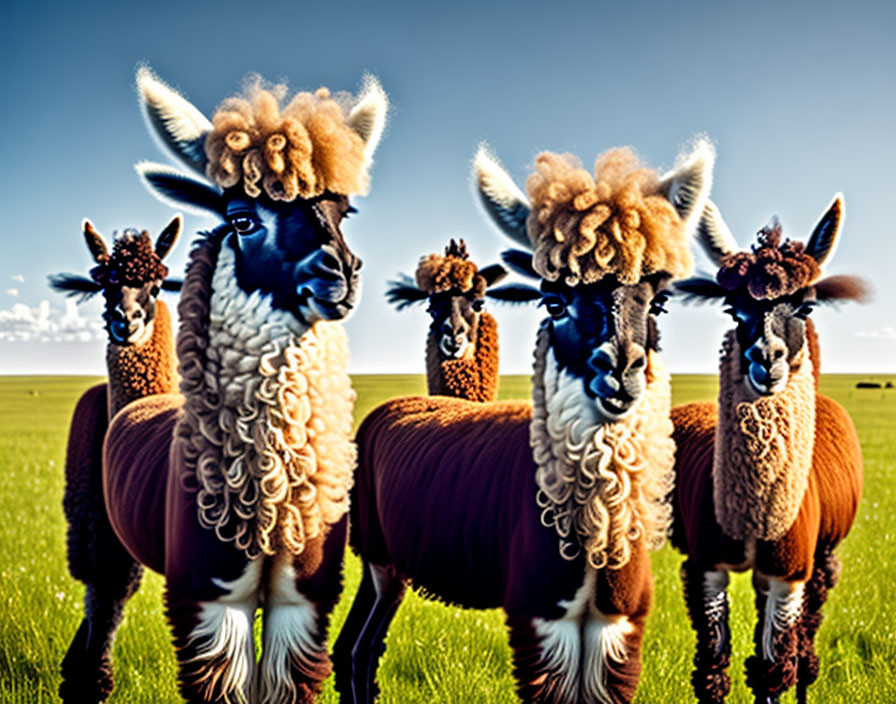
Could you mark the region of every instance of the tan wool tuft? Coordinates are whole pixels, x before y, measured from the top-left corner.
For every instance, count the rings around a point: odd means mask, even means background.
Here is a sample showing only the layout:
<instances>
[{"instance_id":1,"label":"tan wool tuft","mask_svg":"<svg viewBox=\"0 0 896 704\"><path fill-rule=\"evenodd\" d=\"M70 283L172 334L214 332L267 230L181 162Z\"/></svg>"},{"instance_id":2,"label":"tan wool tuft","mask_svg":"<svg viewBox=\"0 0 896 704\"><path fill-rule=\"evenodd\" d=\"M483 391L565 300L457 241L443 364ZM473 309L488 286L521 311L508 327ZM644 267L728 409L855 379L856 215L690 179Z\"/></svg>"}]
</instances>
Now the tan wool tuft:
<instances>
[{"instance_id":1,"label":"tan wool tuft","mask_svg":"<svg viewBox=\"0 0 896 704\"><path fill-rule=\"evenodd\" d=\"M461 359L444 359L439 348L439 336L430 331L427 337L426 352L428 394L433 395L445 395L480 402L494 401L497 395L499 355L497 324L493 316L487 312L482 312L479 317L474 350L469 356Z\"/></svg>"},{"instance_id":2,"label":"tan wool tuft","mask_svg":"<svg viewBox=\"0 0 896 704\"><path fill-rule=\"evenodd\" d=\"M634 284L645 275L661 271L679 277L691 272L692 261L682 220L673 206L665 197L657 194L658 176L655 171L641 166L635 154L628 148L611 149L596 159L594 178L573 155L544 152L536 159L536 170L527 180L527 188L532 206L527 222L528 236L534 248L533 266L543 278L554 281L562 277L568 285L589 284L611 274L624 284Z\"/></svg>"},{"instance_id":3,"label":"tan wool tuft","mask_svg":"<svg viewBox=\"0 0 896 704\"><path fill-rule=\"evenodd\" d=\"M206 172L221 188L230 188L241 184L247 195L256 199L263 191L273 200L289 201L317 197L326 191L346 195L367 193L368 180L365 168L364 141L346 122L346 114L341 103L331 97L326 87L313 93L299 92L282 108L281 102L286 93L285 85L274 86L271 90L263 88L260 78L249 84L245 96L230 98L222 102L212 118L213 129L206 139L205 148L209 161Z\"/></svg>"},{"instance_id":4,"label":"tan wool tuft","mask_svg":"<svg viewBox=\"0 0 896 704\"><path fill-rule=\"evenodd\" d=\"M756 399L748 390L740 370L740 350L734 331L728 331L723 346L719 398L719 419L715 442L713 465L714 501L716 519L727 535L737 539L776 540L784 535L795 521L807 487L813 452L815 428L815 383L808 345L801 351L797 366L789 376L783 392Z\"/></svg>"},{"instance_id":5,"label":"tan wool tuft","mask_svg":"<svg viewBox=\"0 0 896 704\"><path fill-rule=\"evenodd\" d=\"M674 479L674 454L673 427L669 417L671 396L669 376L658 354L652 351L648 355L647 386L634 412L616 423L587 422L575 411L567 418L553 409L570 407L569 400L557 396L561 391L546 384L546 368L555 362L548 358L550 343L546 327L541 327L538 337L533 385L533 410L530 438L537 466L538 500L542 510L542 523L559 533L562 557L573 560L583 551L590 567L620 569L631 560L634 545L644 540L652 550L661 547L671 526L672 512L669 500ZM573 392L591 402L580 388Z\"/></svg>"},{"instance_id":6,"label":"tan wool tuft","mask_svg":"<svg viewBox=\"0 0 896 704\"><path fill-rule=\"evenodd\" d=\"M178 340L185 408L176 433L176 455L181 457L180 478L186 488L196 491L200 524L214 530L222 541L232 541L251 558L281 549L299 555L309 540L320 535L347 512L356 449L351 441L354 394L347 372L348 352L346 335L339 324L321 322L303 330L290 314L272 309L264 297L244 295L236 284L233 251L223 246L208 291L199 291L188 271L183 297L197 294L191 317L186 320ZM207 326L208 349L202 350L203 326ZM197 261L207 276L208 262Z\"/></svg>"},{"instance_id":7,"label":"tan wool tuft","mask_svg":"<svg viewBox=\"0 0 896 704\"><path fill-rule=\"evenodd\" d=\"M415 277L418 288L430 295L451 291L465 293L472 290L476 296L481 297L485 294L486 284L484 278L478 274L478 268L472 261L453 255L430 254L421 258L416 271Z\"/></svg>"}]
</instances>

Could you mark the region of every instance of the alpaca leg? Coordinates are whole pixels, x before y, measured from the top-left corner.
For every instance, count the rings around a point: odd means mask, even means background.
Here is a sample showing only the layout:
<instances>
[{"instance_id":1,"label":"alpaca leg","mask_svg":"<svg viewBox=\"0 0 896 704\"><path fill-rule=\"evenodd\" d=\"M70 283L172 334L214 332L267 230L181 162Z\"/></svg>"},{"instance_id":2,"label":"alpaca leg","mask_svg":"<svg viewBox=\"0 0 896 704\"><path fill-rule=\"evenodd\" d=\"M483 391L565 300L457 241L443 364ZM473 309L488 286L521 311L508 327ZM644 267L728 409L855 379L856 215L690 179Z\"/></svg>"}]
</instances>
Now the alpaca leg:
<instances>
[{"instance_id":1,"label":"alpaca leg","mask_svg":"<svg viewBox=\"0 0 896 704\"><path fill-rule=\"evenodd\" d=\"M814 641L822 620L821 608L826 600L828 591L836 585L840 571L840 564L829 547L817 550L812 577L806 585L803 604L803 615L799 635L800 640L797 685L797 704L805 704L809 685L817 680L819 669L818 658L815 650Z\"/></svg>"},{"instance_id":2,"label":"alpaca leg","mask_svg":"<svg viewBox=\"0 0 896 704\"><path fill-rule=\"evenodd\" d=\"M681 572L687 609L697 638L694 666L691 679L695 695L700 702L723 702L730 689L730 678L726 671L730 663L731 641L728 622L729 610L727 594L728 574L725 570L707 571L697 567L689 558L682 566Z\"/></svg>"},{"instance_id":3,"label":"alpaca leg","mask_svg":"<svg viewBox=\"0 0 896 704\"><path fill-rule=\"evenodd\" d=\"M349 613L334 646L332 659L335 672L335 685L342 701L351 701L352 673L352 652L359 638L361 632L370 615L376 601L376 592L371 571L365 568L362 572L361 582Z\"/></svg>"},{"instance_id":4,"label":"alpaca leg","mask_svg":"<svg viewBox=\"0 0 896 704\"><path fill-rule=\"evenodd\" d=\"M758 620L754 639L758 651L746 661L747 684L753 691L756 702L764 704L778 702L781 694L796 683L799 648L799 634L802 611L804 582L788 582L773 578L765 578L754 573L754 587L756 591L756 605Z\"/></svg>"},{"instance_id":5,"label":"alpaca leg","mask_svg":"<svg viewBox=\"0 0 896 704\"><path fill-rule=\"evenodd\" d=\"M217 579L210 580L219 595L215 598L198 598L168 582L165 595L166 611L172 632L179 670L178 677L180 693L187 702L242 704L248 702L255 662L253 627L254 616L258 601L257 595L262 571L262 560L258 559L248 563L241 576L229 582Z\"/></svg>"},{"instance_id":6,"label":"alpaca leg","mask_svg":"<svg viewBox=\"0 0 896 704\"><path fill-rule=\"evenodd\" d=\"M379 661L385 650L385 639L388 628L403 598L405 591L405 585L391 567L382 567L367 563L364 569L370 572L375 594L375 600L352 651L351 701L355 704L368 704L374 702L379 691L376 676Z\"/></svg>"},{"instance_id":7,"label":"alpaca leg","mask_svg":"<svg viewBox=\"0 0 896 704\"><path fill-rule=\"evenodd\" d=\"M619 703L632 701L638 684L641 668L641 650L644 628L644 616L630 618L622 615L608 616L592 611L585 623L583 635L583 670L581 686L582 690L581 701L597 703L608 702Z\"/></svg>"}]
</instances>

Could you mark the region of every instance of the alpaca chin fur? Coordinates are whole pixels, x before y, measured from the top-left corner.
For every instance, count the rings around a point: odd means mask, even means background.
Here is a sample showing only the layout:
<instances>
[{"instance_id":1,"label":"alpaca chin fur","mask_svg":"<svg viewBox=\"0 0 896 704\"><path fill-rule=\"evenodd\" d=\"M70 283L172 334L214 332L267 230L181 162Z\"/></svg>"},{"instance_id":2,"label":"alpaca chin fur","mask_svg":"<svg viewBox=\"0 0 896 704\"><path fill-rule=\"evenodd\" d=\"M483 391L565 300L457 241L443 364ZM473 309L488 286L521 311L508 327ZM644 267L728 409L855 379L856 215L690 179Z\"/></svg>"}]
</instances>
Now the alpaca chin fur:
<instances>
[{"instance_id":1,"label":"alpaca chin fur","mask_svg":"<svg viewBox=\"0 0 896 704\"><path fill-rule=\"evenodd\" d=\"M533 267L543 278L553 281L562 277L568 286L592 283L611 273L621 282L632 284L649 274L664 271L676 277L684 276L693 268L683 221L671 203L657 192L659 178L656 172L640 165L634 153L628 148L616 148L597 157L594 177L572 155L544 152L536 159L536 170L526 181L532 206L527 222L527 233L534 249Z\"/></svg>"},{"instance_id":2,"label":"alpaca chin fur","mask_svg":"<svg viewBox=\"0 0 896 704\"><path fill-rule=\"evenodd\" d=\"M672 438L673 426L669 418L671 397L669 377L658 354L652 351L648 353L647 385L633 412L620 421L607 423L597 411L595 402L586 395L581 380L558 370L550 345L547 327L543 325L538 335L533 383L533 413L530 431L530 439L537 468L536 478L543 525L556 529L561 541L561 555L572 560L583 551L589 564L596 569L620 569L631 560L633 545L644 539L652 549L662 546L671 524L672 512L668 499L672 489L675 447Z\"/></svg>"},{"instance_id":3,"label":"alpaca chin fur","mask_svg":"<svg viewBox=\"0 0 896 704\"><path fill-rule=\"evenodd\" d=\"M185 486L196 490L200 524L213 529L222 541L232 541L251 558L281 549L298 556L307 543L346 513L356 453L351 441L354 394L347 372L348 355L347 338L340 325L321 321L309 328L285 311L272 309L269 298L256 291L247 296L236 284L234 252L224 243L214 264L214 275L209 283L184 282L189 299L196 295L187 285L212 288L199 294L198 308L186 320L178 340L185 406L176 434L176 442L187 445L176 452L185 459L179 471ZM208 325L208 345L202 358L200 325ZM207 322L203 321L202 293L207 300Z\"/></svg>"},{"instance_id":4,"label":"alpaca chin fur","mask_svg":"<svg viewBox=\"0 0 896 704\"><path fill-rule=\"evenodd\" d=\"M432 395L443 395L483 402L494 400L497 392L498 376L498 340L497 323L489 313L483 312L479 317L476 345L471 354L462 359L450 360L443 359L439 347L439 337L431 332L427 337L427 372L428 392Z\"/></svg>"},{"instance_id":5,"label":"alpaca chin fur","mask_svg":"<svg viewBox=\"0 0 896 704\"><path fill-rule=\"evenodd\" d=\"M109 419L130 402L150 395L172 393L177 389L177 375L170 315L166 305L161 301L156 301L156 312L152 322L151 337L141 344L122 346L111 343L107 344L106 358L109 381Z\"/></svg>"},{"instance_id":6,"label":"alpaca chin fur","mask_svg":"<svg viewBox=\"0 0 896 704\"><path fill-rule=\"evenodd\" d=\"M726 334L720 368L719 419L714 448L713 473L715 516L725 533L736 539L776 540L784 535L795 521L806 491L812 462L815 427L815 380L808 345L804 345L782 391L771 396L757 398L748 388L740 369L740 349L733 330Z\"/></svg>"}]
</instances>

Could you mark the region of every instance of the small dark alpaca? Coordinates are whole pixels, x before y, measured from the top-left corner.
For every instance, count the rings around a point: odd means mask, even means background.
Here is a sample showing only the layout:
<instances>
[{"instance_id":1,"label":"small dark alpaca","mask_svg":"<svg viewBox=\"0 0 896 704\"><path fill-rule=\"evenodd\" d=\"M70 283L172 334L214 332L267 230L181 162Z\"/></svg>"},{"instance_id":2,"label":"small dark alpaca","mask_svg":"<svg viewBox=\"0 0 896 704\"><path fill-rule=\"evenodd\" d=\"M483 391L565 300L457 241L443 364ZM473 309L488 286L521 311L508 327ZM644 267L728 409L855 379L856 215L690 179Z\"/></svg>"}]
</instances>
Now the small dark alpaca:
<instances>
[{"instance_id":1,"label":"small dark alpaca","mask_svg":"<svg viewBox=\"0 0 896 704\"><path fill-rule=\"evenodd\" d=\"M756 652L746 663L747 682L759 702L777 702L783 692L797 684L797 702L805 703L807 688L819 675L814 643L827 593L837 582L840 566L832 552L852 526L862 489L863 473L859 441L850 418L838 403L817 393L819 350L815 330L808 316L818 303L865 299L867 286L860 279L844 276L820 277L837 244L842 224L843 200L838 194L805 244L782 239L779 223L761 231L751 251L741 252L713 203L707 204L699 230L701 244L719 268L716 279L697 278L677 283L675 287L692 299L721 301L737 324L723 340L719 403L693 403L673 408L677 454L673 543L687 556L682 568L686 603L698 639L692 683L699 702L722 702L729 691L730 636L726 587L729 571L752 570L758 616L755 637Z\"/></svg>"},{"instance_id":2,"label":"small dark alpaca","mask_svg":"<svg viewBox=\"0 0 896 704\"><path fill-rule=\"evenodd\" d=\"M470 260L464 241L455 242L452 238L443 255L431 254L421 258L413 280L405 275L391 284L386 299L400 310L412 304L427 301L432 320L426 342L426 364L428 392L434 395L451 396L476 401L491 401L497 397L499 355L497 322L484 308L486 295L500 296L492 286L504 278L507 272L501 265L493 265L480 269Z\"/></svg>"},{"instance_id":3,"label":"small dark alpaca","mask_svg":"<svg viewBox=\"0 0 896 704\"><path fill-rule=\"evenodd\" d=\"M662 544L672 516L668 503L673 459L669 380L658 354L655 315L661 311L665 284L690 270L688 239L707 198L714 154L704 141L665 178L639 165L630 150L612 150L598 159L594 178L569 157L542 153L524 195L494 158L482 149L475 160L476 179L485 207L505 233L528 251L515 250L504 260L541 281L539 290L520 291L519 299L540 299L548 313L536 338L532 401L475 402L438 396L398 398L385 403L366 417L357 434L359 462L351 503L351 543L363 559L363 580L334 650L336 685L344 702L372 702L377 694L376 672L388 626L409 583L456 605L505 609L519 695L527 702L619 702L632 700L639 676L641 639L653 592L648 549Z\"/></svg>"},{"instance_id":4,"label":"small dark alpaca","mask_svg":"<svg viewBox=\"0 0 896 704\"><path fill-rule=\"evenodd\" d=\"M356 455L351 439L354 395L347 372L347 339L339 323L357 305L360 263L339 232L342 220L351 210L348 195L367 192L367 171L384 124L388 100L372 77L359 97L331 96L326 89L294 95L287 104L285 87L250 83L247 96L225 100L211 121L144 67L137 74L137 86L149 123L166 146L206 182L159 165L141 164L137 171L158 196L215 213L223 223L194 242L180 300L177 345L181 393L155 396L130 404L112 420L105 439L103 481L110 522L124 545L143 564L165 576L165 605L178 661L180 692L188 702L310 702L331 670L326 644L329 616L341 592L341 568L347 529L348 494ZM263 608L262 656L256 663L252 623L258 606Z\"/></svg>"},{"instance_id":5,"label":"small dark alpaca","mask_svg":"<svg viewBox=\"0 0 896 704\"><path fill-rule=\"evenodd\" d=\"M102 488L102 446L109 419L130 401L150 395L176 392L176 366L170 318L165 303L157 299L161 290L179 291L181 282L167 279L168 269L162 262L173 247L181 231L182 219L177 215L159 235L154 245L147 231L126 230L115 239L111 255L102 237L86 219L82 231L96 265L87 277L70 274L53 275L49 280L54 290L87 298L101 292L105 300L104 316L108 338L106 354L108 381L85 391L76 406L70 428L66 460L63 508L68 525L67 550L70 574L86 585L84 608L85 615L63 661L60 695L64 701L101 701L111 692L113 681L110 653L114 633L122 618L124 605L139 585L142 569L117 539L107 517Z\"/></svg>"}]
</instances>

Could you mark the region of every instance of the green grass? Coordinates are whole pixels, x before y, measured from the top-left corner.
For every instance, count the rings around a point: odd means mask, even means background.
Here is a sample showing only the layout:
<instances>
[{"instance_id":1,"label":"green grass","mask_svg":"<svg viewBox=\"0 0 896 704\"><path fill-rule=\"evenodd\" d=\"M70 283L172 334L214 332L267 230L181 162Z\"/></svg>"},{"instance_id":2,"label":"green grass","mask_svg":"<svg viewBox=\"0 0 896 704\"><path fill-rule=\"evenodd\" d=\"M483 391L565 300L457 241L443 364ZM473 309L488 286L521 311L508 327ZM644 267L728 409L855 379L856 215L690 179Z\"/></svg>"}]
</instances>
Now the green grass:
<instances>
[{"instance_id":1,"label":"green grass","mask_svg":"<svg viewBox=\"0 0 896 704\"><path fill-rule=\"evenodd\" d=\"M0 377L0 465L4 470L0 493L0 607L6 615L0 622L0 703L56 702L59 663L82 616L83 587L68 576L65 559L65 526L61 508L64 454L68 422L76 399L95 379L80 377ZM837 552L845 565L841 582L831 595L818 641L823 673L809 694L813 702L896 702L896 605L896 491L892 469L896 454L896 390L856 390L855 381L871 377L823 376L822 391L844 404L858 427L865 458L866 489L852 533ZM506 635L500 611L477 612L458 610L409 594L394 620L380 672L384 702L515 702ZM161 607L162 579L150 573L129 605L114 648L116 687L110 702L177 702L174 657ZM653 557L657 596L648 622L638 702L691 702L689 679L694 639L686 618L678 575L681 557L667 546ZM730 702L751 702L743 683L742 662L750 650L754 617L748 576L736 575L731 588L734 651L731 671L734 684ZM418 375L356 377L356 421L385 397L425 391L425 381ZM711 376L673 377L673 402L715 397L716 381ZM335 613L331 633L337 634L359 582L359 563L354 556L346 557L345 593ZM526 397L530 391L528 377L502 377L501 397ZM321 701L337 701L329 682Z\"/></svg>"}]
</instances>

